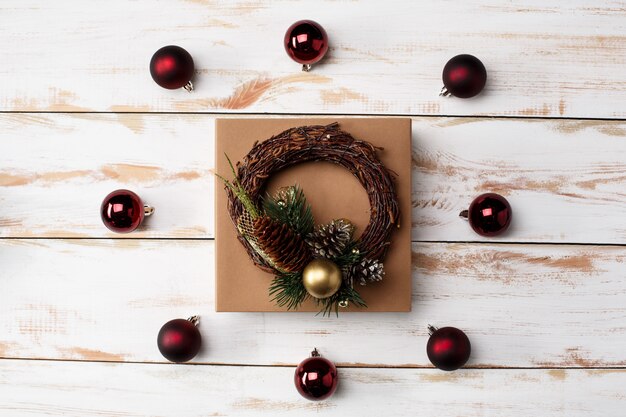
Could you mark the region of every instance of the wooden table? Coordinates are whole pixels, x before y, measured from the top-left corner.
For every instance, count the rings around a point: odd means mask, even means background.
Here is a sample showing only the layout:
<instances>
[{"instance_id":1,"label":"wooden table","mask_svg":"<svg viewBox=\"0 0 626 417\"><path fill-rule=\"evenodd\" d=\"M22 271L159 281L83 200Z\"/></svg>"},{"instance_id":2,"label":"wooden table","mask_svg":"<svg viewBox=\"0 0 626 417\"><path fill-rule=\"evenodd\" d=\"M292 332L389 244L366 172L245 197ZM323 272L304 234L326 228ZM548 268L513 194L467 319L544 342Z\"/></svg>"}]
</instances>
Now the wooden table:
<instances>
[{"instance_id":1,"label":"wooden table","mask_svg":"<svg viewBox=\"0 0 626 417\"><path fill-rule=\"evenodd\" d=\"M626 166L626 1L490 0L408 1L265 1L188 0L108 2L5 0L0 5L0 337L0 416L220 416L283 415L406 416L623 416L626 403ZM323 319L309 314L231 314L214 312L213 135L214 118L268 115L398 115L413 117L413 311L409 314L345 314ZM143 231L121 236L106 231L97 212L104 194L120 187L131 188L158 209ZM293 367L315 346L340 366L341 388L331 400L315 404L301 399L292 384ZM496 191L508 197L516 213L511 231L500 239L479 238L457 215L478 193ZM326 60L306 74L286 56L281 42L286 27L302 17L319 21L329 33L332 45ZM166 363L155 346L156 333L166 320L200 314L205 349L189 366ZM438 97L443 64L458 52L480 56L489 71L488 87L480 97L470 100ZM428 324L462 327L472 340L473 352L467 368L450 374L431 368L425 353ZM197 65L194 93L157 88L148 73L149 58L160 46L174 43L189 49Z\"/></svg>"}]
</instances>

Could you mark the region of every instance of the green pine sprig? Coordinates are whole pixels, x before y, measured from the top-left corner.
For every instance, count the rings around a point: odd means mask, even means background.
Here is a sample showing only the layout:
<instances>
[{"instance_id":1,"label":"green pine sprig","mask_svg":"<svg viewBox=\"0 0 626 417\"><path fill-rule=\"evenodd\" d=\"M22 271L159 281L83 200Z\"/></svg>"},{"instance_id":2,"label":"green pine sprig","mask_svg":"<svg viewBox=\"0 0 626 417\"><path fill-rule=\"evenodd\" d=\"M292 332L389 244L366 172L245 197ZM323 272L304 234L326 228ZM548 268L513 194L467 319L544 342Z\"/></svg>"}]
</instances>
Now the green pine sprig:
<instances>
[{"instance_id":1,"label":"green pine sprig","mask_svg":"<svg viewBox=\"0 0 626 417\"><path fill-rule=\"evenodd\" d=\"M302 275L299 271L295 273L284 273L275 276L269 288L269 293L273 300L278 306L282 307L286 306L288 310L297 309L306 299L310 297L302 282Z\"/></svg>"},{"instance_id":2,"label":"green pine sprig","mask_svg":"<svg viewBox=\"0 0 626 417\"><path fill-rule=\"evenodd\" d=\"M277 197L268 194L265 198L263 204L263 208L266 215L275 220L288 226L301 236L305 236L313 231L314 225L314 220L311 207L307 202L306 198L302 189L297 186L290 187L290 191L294 194L286 202Z\"/></svg>"},{"instance_id":3,"label":"green pine sprig","mask_svg":"<svg viewBox=\"0 0 626 417\"><path fill-rule=\"evenodd\" d=\"M354 305L358 307L367 307L366 303L355 289L348 285L344 282L337 293L330 297L325 299L317 299L317 305L321 308L317 315L322 314L322 316L330 316L334 310L336 316L338 317L339 310L341 302L348 302L349 305Z\"/></svg>"},{"instance_id":4,"label":"green pine sprig","mask_svg":"<svg viewBox=\"0 0 626 417\"><path fill-rule=\"evenodd\" d=\"M347 245L345 249L341 255L332 259L339 267L347 267L352 265L358 262L363 258L364 254L359 251L357 244L354 240Z\"/></svg>"}]
</instances>

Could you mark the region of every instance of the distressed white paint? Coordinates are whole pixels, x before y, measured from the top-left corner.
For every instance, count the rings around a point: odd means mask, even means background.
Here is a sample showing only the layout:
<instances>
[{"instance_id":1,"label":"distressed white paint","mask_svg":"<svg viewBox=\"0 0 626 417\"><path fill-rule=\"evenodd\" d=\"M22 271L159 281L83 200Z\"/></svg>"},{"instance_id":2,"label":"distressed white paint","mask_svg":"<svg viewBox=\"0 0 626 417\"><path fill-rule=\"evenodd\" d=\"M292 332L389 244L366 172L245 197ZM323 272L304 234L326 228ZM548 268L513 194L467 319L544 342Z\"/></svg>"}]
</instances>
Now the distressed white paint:
<instances>
[{"instance_id":1,"label":"distressed white paint","mask_svg":"<svg viewBox=\"0 0 626 417\"><path fill-rule=\"evenodd\" d=\"M413 121L414 170L413 183L414 209L412 214L414 240L440 241L492 240L513 242L626 243L626 233L626 124L622 122L529 119L523 120L495 120L475 118L418 118ZM480 238L458 215L462 209L467 209L473 198L484 192L496 192L506 196L513 208L513 220L508 233L495 239Z\"/></svg>"},{"instance_id":2,"label":"distressed white paint","mask_svg":"<svg viewBox=\"0 0 626 417\"><path fill-rule=\"evenodd\" d=\"M208 115L116 114L0 114L0 152L4 159L0 172L0 237L121 237L102 227L98 211L102 199L108 192L121 187L133 189L158 210L141 231L122 237L172 237L213 238L214 179L211 172L214 165L214 151L214 117ZM480 118L439 118L421 117L413 119L413 239L424 241L460 241L481 240L458 215L481 192L494 191L507 195L514 208L514 220L510 232L498 241L576 243L626 243L626 178L623 167L626 157L626 123L564 120L496 120Z\"/></svg>"},{"instance_id":3,"label":"distressed white paint","mask_svg":"<svg viewBox=\"0 0 626 417\"><path fill-rule=\"evenodd\" d=\"M426 356L427 324L456 326L465 330L475 346L469 367L623 366L626 347L623 326L626 309L624 305L623 263L626 255L620 247L456 244L414 244L413 312L405 314L379 313L343 313L340 317L320 318L311 313L214 313L214 254L212 241L108 240L29 240L13 239L0 241L2 265L0 276L4 289L0 294L0 357L154 362L163 360L156 347L155 337L161 325L170 319L200 314L205 349L195 361L218 364L295 364L316 345L339 363L363 366L430 366Z\"/></svg>"},{"instance_id":4,"label":"distressed white paint","mask_svg":"<svg viewBox=\"0 0 626 417\"><path fill-rule=\"evenodd\" d=\"M4 0L0 6L0 56L5 57L0 74L0 109L12 111L244 111L286 113L348 113L610 117L626 117L626 84L623 77L626 54L624 27L626 4L622 1L575 0L566 2L555 0L495 1L483 0L438 2L320 1L265 2L257 0L221 1L212 0L108 1L105 5L75 0L58 2L31 0ZM317 20L326 28L332 45L327 58L309 74L301 74L299 65L287 58L282 45L285 29L302 17ZM475 100L440 99L441 70L449 58L463 52L481 57L489 72L488 85L483 95ZM196 63L195 92L161 90L152 80L147 69L151 56L160 46L177 43L190 51Z\"/></svg>"},{"instance_id":5,"label":"distressed white paint","mask_svg":"<svg viewBox=\"0 0 626 417\"><path fill-rule=\"evenodd\" d=\"M555 417L620 416L623 408L623 386L626 379L626 371L602 370L575 371L565 370L467 370L450 373L434 370L380 369L339 369L340 385L335 395L329 401L311 402L300 397L293 386L293 368L239 367L209 367L205 366L86 363L0 360L0 415L13 417L30 416L171 416L335 416L339 414L354 416L413 416L418 415L499 417L504 415L514 417L538 416Z\"/></svg>"},{"instance_id":6,"label":"distressed white paint","mask_svg":"<svg viewBox=\"0 0 626 417\"><path fill-rule=\"evenodd\" d=\"M214 178L210 171L213 166L214 151L213 147L214 127L213 119L205 116L102 114L0 114L0 151L3 161L0 167L0 236L43 237L186 237L203 238L212 236L214 211L213 190ZM103 226L99 212L102 201L109 192L119 188L133 189L146 203L155 207L155 214L146 220L143 229L124 236L110 232Z\"/></svg>"},{"instance_id":7,"label":"distressed white paint","mask_svg":"<svg viewBox=\"0 0 626 417\"><path fill-rule=\"evenodd\" d=\"M386 369L427 366L425 324L457 326L467 331L474 345L469 367L625 367L623 247L473 243L414 243L413 310L410 314L344 314L338 319L302 314L218 314L213 312L213 131L214 115L181 113L242 113L399 114L414 116L413 239L419 241L481 241L457 215L478 192L499 191L514 204L514 224L500 242L626 244L624 173L626 126L620 122L415 117L423 115L625 118L625 1L450 1L444 2L183 0L89 3L78 1L4 0L0 6L0 112L0 144L0 358L0 415L108 415L332 415L622 416L624 370L472 369L447 374L431 369ZM65 237L116 237L101 226L97 209L104 194L120 186L133 189L158 209L143 230L124 237L140 239L57 239ZM330 402L308 403L298 397L291 383L293 366L314 346L339 364L360 367L341 370L341 388ZM204 347L193 366L161 364L154 337L165 320L200 313ZM318 20L332 37L329 56L308 75L286 57L281 44L285 28L300 17ZM437 98L443 64L457 52L479 55L489 70L488 86L480 97L470 100ZM195 92L161 90L151 81L147 67L153 51L172 42L190 50L196 63ZM108 112L112 114L13 113L9 112ZM123 112L173 112L129 115Z\"/></svg>"}]
</instances>

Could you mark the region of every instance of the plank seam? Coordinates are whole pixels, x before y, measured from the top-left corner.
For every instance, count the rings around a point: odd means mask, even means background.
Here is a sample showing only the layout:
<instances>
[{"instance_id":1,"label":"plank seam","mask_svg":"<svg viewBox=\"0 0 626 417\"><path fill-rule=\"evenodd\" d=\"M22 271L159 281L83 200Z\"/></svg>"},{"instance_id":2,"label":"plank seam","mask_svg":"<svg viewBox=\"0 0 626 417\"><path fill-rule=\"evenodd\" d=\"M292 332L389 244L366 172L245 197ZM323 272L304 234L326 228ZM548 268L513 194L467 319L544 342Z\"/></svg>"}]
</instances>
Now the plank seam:
<instances>
[{"instance_id":1,"label":"plank seam","mask_svg":"<svg viewBox=\"0 0 626 417\"><path fill-rule=\"evenodd\" d=\"M0 110L0 114L65 114L69 115L76 114L109 114L166 115L200 115L233 116L241 115L244 116L289 116L300 117L304 116L323 117L383 117L435 118L461 118L505 120L538 120L547 121L551 120L594 121L621 122L625 122L626 118L594 117L560 116L534 116L512 115L484 115L462 114L457 115L447 114L429 114L377 113L289 113L238 112L170 112L164 111L146 112L136 111L138 112L126 111L122 112L100 111L14 111Z\"/></svg>"},{"instance_id":2,"label":"plank seam","mask_svg":"<svg viewBox=\"0 0 626 417\"><path fill-rule=\"evenodd\" d=\"M220 363L201 362L191 363L175 363L163 361L156 361L152 362L142 361L89 360L81 359L30 358L6 357L0 357L0 360L13 361L61 362L78 363L100 363L123 364L152 365L191 366L239 367L264 368L295 368L297 364L254 364ZM473 366L464 366L462 370L575 370L611 370L626 371L626 366L608 366L604 367L598 366L552 366L548 367L516 366L498 366L486 365L484 366L477 365ZM436 370L433 366L414 365L397 365L365 364L361 365L345 364L339 362L335 364L338 368L349 369L413 369Z\"/></svg>"}]
</instances>

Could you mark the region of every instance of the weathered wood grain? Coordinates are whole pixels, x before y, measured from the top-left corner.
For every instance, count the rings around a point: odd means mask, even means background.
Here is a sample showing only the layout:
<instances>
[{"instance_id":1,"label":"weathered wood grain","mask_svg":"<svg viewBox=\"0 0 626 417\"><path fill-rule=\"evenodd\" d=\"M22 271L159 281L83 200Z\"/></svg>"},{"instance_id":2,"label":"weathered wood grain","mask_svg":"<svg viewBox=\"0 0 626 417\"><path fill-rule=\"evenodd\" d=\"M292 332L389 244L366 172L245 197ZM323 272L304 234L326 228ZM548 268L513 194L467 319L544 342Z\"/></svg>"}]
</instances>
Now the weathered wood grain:
<instances>
[{"instance_id":1,"label":"weathered wood grain","mask_svg":"<svg viewBox=\"0 0 626 417\"><path fill-rule=\"evenodd\" d=\"M413 311L407 314L377 313L352 313L329 318L316 317L311 313L214 313L214 264L213 241L6 239L0 241L0 282L4 283L0 295L0 357L114 361L163 361L155 342L159 327L169 319L200 314L205 347L195 362L217 364L294 365L315 346L342 365L419 367L430 366L425 353L428 323L438 326L453 325L465 330L474 344L470 367L583 367L626 366L625 289L623 266L626 256L622 247L468 244L414 244Z\"/></svg>"},{"instance_id":2,"label":"weathered wood grain","mask_svg":"<svg viewBox=\"0 0 626 417\"><path fill-rule=\"evenodd\" d=\"M467 208L474 197L484 192L496 192L506 196L513 208L513 220L509 232L496 240L526 242L624 243L626 239L626 168L626 124L618 122L595 121L495 120L475 118L416 118L413 122L414 165L413 190L413 238L417 240L438 241L458 241L483 240L458 215L460 211Z\"/></svg>"},{"instance_id":3,"label":"weathered wood grain","mask_svg":"<svg viewBox=\"0 0 626 417\"><path fill-rule=\"evenodd\" d=\"M207 115L118 114L0 114L0 154L4 155L0 173L0 237L126 237L213 238L214 179L211 172L214 165L214 117ZM505 195L511 202L515 213L511 231L499 241L577 243L626 243L626 177L623 162L626 158L626 122L560 120L496 120L480 118L439 118L421 117L413 119L413 239L423 241L468 241L480 239L458 215L481 192L494 191ZM101 225L98 210L102 199L109 191L122 187L133 189L158 210L141 231L126 235L114 235Z\"/></svg>"},{"instance_id":4,"label":"weathered wood grain","mask_svg":"<svg viewBox=\"0 0 626 417\"><path fill-rule=\"evenodd\" d=\"M2 114L0 118L0 151L3 161L0 167L0 199L3 208L0 212L0 236L41 237L188 237L203 238L213 236L213 176L210 171L214 164L213 136L214 124L212 118L199 116L124 114ZM101 202L108 193L119 188L128 188L138 193L145 202L155 207L155 214L147 220L142 230L126 235L114 234L103 227L99 212Z\"/></svg>"},{"instance_id":5,"label":"weathered wood grain","mask_svg":"<svg viewBox=\"0 0 626 417\"><path fill-rule=\"evenodd\" d=\"M467 370L450 373L434 370L378 369L339 369L340 385L335 395L329 401L309 402L300 397L293 386L293 367L242 367L90 363L0 360L0 415L13 417L28 416L182 416L280 416L287 415L310 416L333 416L340 413L363 416L391 415L396 416L432 415L447 416L557 416L586 417L591 415L620 416L623 409L623 386L626 379L626 370Z\"/></svg>"},{"instance_id":6,"label":"weathered wood grain","mask_svg":"<svg viewBox=\"0 0 626 417\"><path fill-rule=\"evenodd\" d=\"M80 1L44 2L33 0L8 0L0 5L0 55L6 57L0 72L0 111L87 111L264 112L281 113L485 115L596 117L621 118L626 117L626 84L622 76L626 58L626 40L624 32L625 2L584 0L564 2L558 0L497 2L485 0L430 2L331 1L266 2L255 0L222 1L213 0L144 2L109 1L104 8ZM307 75L285 55L282 43L285 29L300 17L318 20L329 33L331 46L327 59ZM441 86L441 72L446 60L460 52L479 55L490 72L485 94L474 100L443 99L437 96ZM151 79L147 68L151 56L159 47L177 43L190 51L196 63L195 92L161 90Z\"/></svg>"},{"instance_id":7,"label":"weathered wood grain","mask_svg":"<svg viewBox=\"0 0 626 417\"><path fill-rule=\"evenodd\" d=\"M536 118L626 118L626 34L624 1L488 0L433 2L211 0L111 1L99 5L78 1L5 0L0 7L0 237L0 416L323 415L563 416L623 415L625 370L626 362L624 248L589 243L626 244L625 146L626 122L591 120L540 120ZM412 225L413 243L413 311L409 314L344 314L338 319L302 314L214 313L213 128L215 114L379 114L474 117L414 117ZM466 369L451 374L423 368L430 366L425 354L426 324L458 326L468 332L474 348L469 368L543 368L539 369ZM292 367L315 346L341 366L341 387L331 402L311 403L299 398L292 385ZM505 194L516 212L510 233L498 239L501 244L483 242L457 215L475 195L489 190ZM157 210L142 230L129 235L112 235L100 223L98 208L105 193L124 186L137 192ZM204 346L193 367L165 364L155 345L158 328L168 319L200 314ZM309 73L302 73L282 50L284 28L300 17L322 22L332 40L328 58ZM478 55L490 71L487 89L472 101L438 97L441 69L448 58L461 52ZM166 44L178 44L190 50L196 63L195 92L161 90L151 80L147 66L153 51ZM475 116L512 116L524 119L493 119Z\"/></svg>"}]
</instances>

